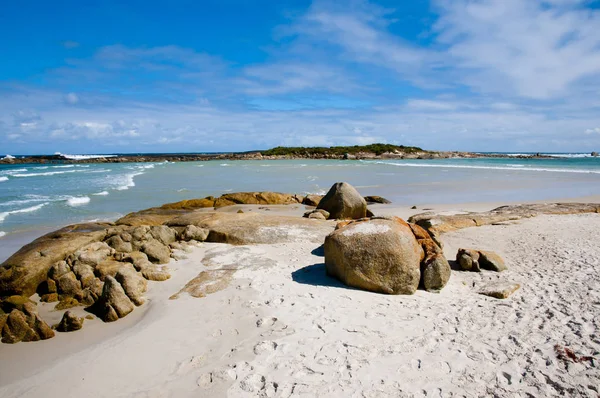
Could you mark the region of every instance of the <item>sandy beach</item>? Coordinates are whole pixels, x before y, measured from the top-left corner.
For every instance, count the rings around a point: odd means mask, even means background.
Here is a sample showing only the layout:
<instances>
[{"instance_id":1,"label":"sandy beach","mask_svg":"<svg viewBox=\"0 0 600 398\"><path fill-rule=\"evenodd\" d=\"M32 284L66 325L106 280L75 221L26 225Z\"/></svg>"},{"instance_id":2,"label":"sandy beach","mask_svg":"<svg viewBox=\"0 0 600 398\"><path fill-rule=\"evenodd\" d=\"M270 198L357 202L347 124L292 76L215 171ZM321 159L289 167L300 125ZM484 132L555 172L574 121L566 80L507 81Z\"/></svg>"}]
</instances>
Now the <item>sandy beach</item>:
<instances>
[{"instance_id":1,"label":"sandy beach","mask_svg":"<svg viewBox=\"0 0 600 398\"><path fill-rule=\"evenodd\" d=\"M460 246L494 250L505 259L509 271L472 273L454 270L446 287L438 294L420 290L412 296L389 296L350 288L325 275L323 252L315 237L288 243L237 246L202 242L182 259L170 263L172 278L164 282L150 282L146 303L122 320L107 325L98 319L86 320L83 331L57 334L55 338L43 341L0 346L0 396L7 397L61 396L136 397L302 396L377 397L440 397L455 396L478 397L574 396L597 397L600 384L598 372L600 297L600 250L592 238L600 227L599 214L548 216L455 231L442 235L446 258L453 260ZM169 299L201 271L217 269L237 269L227 288L199 299L181 292L176 299ZM519 283L522 287L508 299L500 300L477 294L481 287L494 280ZM594 357L593 361L567 362L558 356L555 346L568 347L577 355ZM372 208L379 213L407 217L418 210L379 205ZM53 310L53 304L40 303L40 312L50 324L59 322L62 312ZM253 210L299 216L305 206L272 207ZM467 208L439 206L433 210L451 212ZM480 204L467 210L491 209L491 204ZM253 206L241 206L248 212Z\"/></svg>"}]
</instances>

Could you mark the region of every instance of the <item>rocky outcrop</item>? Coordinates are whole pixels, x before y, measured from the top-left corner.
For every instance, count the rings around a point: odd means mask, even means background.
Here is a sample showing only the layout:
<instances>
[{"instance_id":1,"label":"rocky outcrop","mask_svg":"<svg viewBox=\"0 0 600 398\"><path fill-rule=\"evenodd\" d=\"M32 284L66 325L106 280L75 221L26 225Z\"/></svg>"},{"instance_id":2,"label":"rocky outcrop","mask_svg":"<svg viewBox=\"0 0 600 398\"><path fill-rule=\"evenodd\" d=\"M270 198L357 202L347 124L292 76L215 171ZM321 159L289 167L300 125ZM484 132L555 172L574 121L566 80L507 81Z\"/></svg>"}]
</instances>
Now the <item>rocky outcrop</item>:
<instances>
[{"instance_id":1,"label":"rocky outcrop","mask_svg":"<svg viewBox=\"0 0 600 398\"><path fill-rule=\"evenodd\" d=\"M316 208L322 209L330 213L330 219L358 219L365 218L367 214L367 204L365 200L354 187L349 184L344 182L340 182L333 185L325 196L321 200Z\"/></svg>"},{"instance_id":2,"label":"rocky outcrop","mask_svg":"<svg viewBox=\"0 0 600 398\"><path fill-rule=\"evenodd\" d=\"M38 315L34 304L28 303L24 305L22 310L14 309L5 317L1 331L2 337L2 342L12 344L20 342L26 342L44 340L54 337L54 332Z\"/></svg>"},{"instance_id":3,"label":"rocky outcrop","mask_svg":"<svg viewBox=\"0 0 600 398\"><path fill-rule=\"evenodd\" d=\"M520 284L507 282L494 282L482 288L479 292L480 294L499 299L505 299L507 298L520 288Z\"/></svg>"},{"instance_id":4,"label":"rocky outcrop","mask_svg":"<svg viewBox=\"0 0 600 398\"><path fill-rule=\"evenodd\" d=\"M456 260L462 270L469 271L480 272L482 268L490 271L501 272L507 270L507 268L502 258L497 253L490 251L486 251L471 249L460 248L457 253Z\"/></svg>"},{"instance_id":5,"label":"rocky outcrop","mask_svg":"<svg viewBox=\"0 0 600 398\"><path fill-rule=\"evenodd\" d=\"M375 292L391 294L412 294L417 290L420 280L420 263L422 255L422 251L408 224L398 220L377 219L369 221L352 223L336 230L326 237L324 247L326 268L328 275L338 278L347 285L361 289Z\"/></svg>"},{"instance_id":6,"label":"rocky outcrop","mask_svg":"<svg viewBox=\"0 0 600 398\"><path fill-rule=\"evenodd\" d=\"M127 295L119 282L114 278L107 275L103 288L102 294L91 310L105 322L112 322L124 317L134 310L135 306Z\"/></svg>"},{"instance_id":7,"label":"rocky outcrop","mask_svg":"<svg viewBox=\"0 0 600 398\"><path fill-rule=\"evenodd\" d=\"M72 225L43 236L24 246L0 266L0 294L4 296L15 294L29 296L35 293L39 285L46 280L49 269L57 262L63 260L70 254L89 243L103 240L106 234L106 228L112 224L90 223L84 224Z\"/></svg>"},{"instance_id":8,"label":"rocky outcrop","mask_svg":"<svg viewBox=\"0 0 600 398\"><path fill-rule=\"evenodd\" d=\"M215 200L214 207L216 208L238 204L270 205L276 205L297 204L302 202L303 198L295 195L272 192L243 192L226 194Z\"/></svg>"},{"instance_id":9,"label":"rocky outcrop","mask_svg":"<svg viewBox=\"0 0 600 398\"><path fill-rule=\"evenodd\" d=\"M169 227L176 228L192 225L209 230L210 232L206 240L207 242L226 243L237 245L248 244L266 244L299 241L322 242L323 238L334 228L327 223L319 223L304 218L281 216L274 216L256 213L228 213L222 212L210 213L200 212L191 212L168 222Z\"/></svg>"},{"instance_id":10,"label":"rocky outcrop","mask_svg":"<svg viewBox=\"0 0 600 398\"><path fill-rule=\"evenodd\" d=\"M478 212L464 213L452 215L439 215L431 212L418 214L409 218L409 222L415 223L427 230L434 237L442 233L464 228L487 225L491 225L509 221L514 221L533 217L544 214L551 215L592 213L600 213L600 204L580 203L556 203L552 204L534 204L503 206L487 212Z\"/></svg>"},{"instance_id":11,"label":"rocky outcrop","mask_svg":"<svg viewBox=\"0 0 600 398\"><path fill-rule=\"evenodd\" d=\"M84 317L78 317L70 311L66 311L63 316L59 324L55 327L58 332L70 332L74 331L79 330L83 327Z\"/></svg>"}]
</instances>

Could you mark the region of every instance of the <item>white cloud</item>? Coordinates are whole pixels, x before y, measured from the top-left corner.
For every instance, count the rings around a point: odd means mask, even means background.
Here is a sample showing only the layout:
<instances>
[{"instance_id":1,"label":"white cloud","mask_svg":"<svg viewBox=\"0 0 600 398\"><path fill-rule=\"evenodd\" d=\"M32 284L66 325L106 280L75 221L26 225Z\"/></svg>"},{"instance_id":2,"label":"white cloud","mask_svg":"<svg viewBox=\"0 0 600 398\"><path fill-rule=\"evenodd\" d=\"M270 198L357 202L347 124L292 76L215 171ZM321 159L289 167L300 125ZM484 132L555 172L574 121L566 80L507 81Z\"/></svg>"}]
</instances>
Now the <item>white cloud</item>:
<instances>
[{"instance_id":1,"label":"white cloud","mask_svg":"<svg viewBox=\"0 0 600 398\"><path fill-rule=\"evenodd\" d=\"M578 1L502 0L437 0L441 16L435 26L439 41L447 46L446 53L450 65L466 84L478 91L492 92L537 99L548 99L566 95L574 84L584 79L597 79L600 75L600 36L597 31L600 24L600 11L578 8Z\"/></svg>"},{"instance_id":2,"label":"white cloud","mask_svg":"<svg viewBox=\"0 0 600 398\"><path fill-rule=\"evenodd\" d=\"M77 104L79 101L79 97L74 93L68 93L65 97L66 102L70 104Z\"/></svg>"},{"instance_id":3,"label":"white cloud","mask_svg":"<svg viewBox=\"0 0 600 398\"><path fill-rule=\"evenodd\" d=\"M600 134L600 127L596 127L596 128L587 129L585 130L585 134L589 135L594 134Z\"/></svg>"}]
</instances>

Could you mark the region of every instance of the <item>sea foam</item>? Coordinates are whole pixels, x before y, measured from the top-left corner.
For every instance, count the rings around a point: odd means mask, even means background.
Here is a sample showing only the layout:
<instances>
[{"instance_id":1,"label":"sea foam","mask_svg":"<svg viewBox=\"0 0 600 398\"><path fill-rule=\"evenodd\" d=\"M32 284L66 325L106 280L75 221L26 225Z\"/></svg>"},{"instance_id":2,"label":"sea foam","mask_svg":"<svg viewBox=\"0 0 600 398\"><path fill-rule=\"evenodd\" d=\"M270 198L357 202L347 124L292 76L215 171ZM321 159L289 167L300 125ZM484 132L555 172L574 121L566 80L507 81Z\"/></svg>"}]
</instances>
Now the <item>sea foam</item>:
<instances>
[{"instance_id":1,"label":"sea foam","mask_svg":"<svg viewBox=\"0 0 600 398\"><path fill-rule=\"evenodd\" d=\"M43 203L38 205L27 208L9 211L0 213L0 223L4 221L6 217L10 215L22 213L27 213L37 211L49 203Z\"/></svg>"},{"instance_id":2,"label":"sea foam","mask_svg":"<svg viewBox=\"0 0 600 398\"><path fill-rule=\"evenodd\" d=\"M99 192L92 195L99 196L105 196L109 195L109 192L107 191L101 191L103 192Z\"/></svg>"},{"instance_id":3,"label":"sea foam","mask_svg":"<svg viewBox=\"0 0 600 398\"><path fill-rule=\"evenodd\" d=\"M8 177L4 176L0 176L0 182L8 181Z\"/></svg>"},{"instance_id":4,"label":"sea foam","mask_svg":"<svg viewBox=\"0 0 600 398\"><path fill-rule=\"evenodd\" d=\"M72 207L84 205L90 202L90 198L86 196L82 196L84 197L72 197L68 199L67 200L67 204Z\"/></svg>"},{"instance_id":5,"label":"sea foam","mask_svg":"<svg viewBox=\"0 0 600 398\"><path fill-rule=\"evenodd\" d=\"M401 167L413 167L436 168L446 168L469 169L499 170L522 171L552 172L567 173L590 174L600 174L600 170L581 169L553 168L527 167L517 167L495 166L465 165L434 164L416 163L402 163L377 161L378 162L367 162L372 163Z\"/></svg>"}]
</instances>

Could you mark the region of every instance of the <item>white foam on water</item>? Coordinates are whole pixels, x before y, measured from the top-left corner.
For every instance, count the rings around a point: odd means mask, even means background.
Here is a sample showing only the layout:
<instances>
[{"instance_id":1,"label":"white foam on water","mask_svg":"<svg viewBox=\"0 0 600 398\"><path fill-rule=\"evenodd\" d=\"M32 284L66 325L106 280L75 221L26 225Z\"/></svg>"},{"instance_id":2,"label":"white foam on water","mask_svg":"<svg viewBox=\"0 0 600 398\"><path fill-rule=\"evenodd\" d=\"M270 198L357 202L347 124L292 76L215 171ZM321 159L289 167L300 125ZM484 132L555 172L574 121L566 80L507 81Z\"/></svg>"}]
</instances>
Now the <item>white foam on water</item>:
<instances>
[{"instance_id":1,"label":"white foam on water","mask_svg":"<svg viewBox=\"0 0 600 398\"><path fill-rule=\"evenodd\" d=\"M549 168L531 167L517 167L495 166L465 165L432 164L416 163L406 163L384 162L379 161L377 162L368 162L372 163L388 165L400 167L413 167L436 168L446 168L469 169L507 170L518 171L558 172L563 173L592 174L600 174L600 170L580 169Z\"/></svg>"},{"instance_id":2,"label":"white foam on water","mask_svg":"<svg viewBox=\"0 0 600 398\"><path fill-rule=\"evenodd\" d=\"M66 159L75 160L84 160L91 159L106 158L115 157L118 155L87 155L67 154L63 154L59 152L57 152L54 154L62 157Z\"/></svg>"},{"instance_id":3,"label":"white foam on water","mask_svg":"<svg viewBox=\"0 0 600 398\"><path fill-rule=\"evenodd\" d=\"M93 194L95 196L105 196L109 195L109 192L107 191L104 191L100 192Z\"/></svg>"},{"instance_id":4,"label":"white foam on water","mask_svg":"<svg viewBox=\"0 0 600 398\"><path fill-rule=\"evenodd\" d=\"M196 165L196 167L204 167L204 165Z\"/></svg>"},{"instance_id":5,"label":"white foam on water","mask_svg":"<svg viewBox=\"0 0 600 398\"><path fill-rule=\"evenodd\" d=\"M6 154L4 158L2 158L8 160L12 159L15 159L15 157L9 154Z\"/></svg>"},{"instance_id":6,"label":"white foam on water","mask_svg":"<svg viewBox=\"0 0 600 398\"><path fill-rule=\"evenodd\" d=\"M67 204L70 206L74 207L84 205L89 203L91 199L89 197L85 196L83 197L72 197L68 199L67 200Z\"/></svg>"},{"instance_id":7,"label":"white foam on water","mask_svg":"<svg viewBox=\"0 0 600 398\"><path fill-rule=\"evenodd\" d=\"M27 172L29 170L25 168L21 168L19 169L15 169L3 170L2 173L4 175L11 175L15 173Z\"/></svg>"},{"instance_id":8,"label":"white foam on water","mask_svg":"<svg viewBox=\"0 0 600 398\"><path fill-rule=\"evenodd\" d=\"M228 167L231 165L227 163L223 163L221 164L220 165L220 166L224 167Z\"/></svg>"},{"instance_id":9,"label":"white foam on water","mask_svg":"<svg viewBox=\"0 0 600 398\"><path fill-rule=\"evenodd\" d=\"M39 173L13 174L11 175L14 177L21 177L19 178L28 177L51 176L54 175L64 174L69 173L84 172L87 170L64 170L62 171L52 171Z\"/></svg>"},{"instance_id":10,"label":"white foam on water","mask_svg":"<svg viewBox=\"0 0 600 398\"><path fill-rule=\"evenodd\" d=\"M37 211L49 203L43 203L38 205L27 208L9 211L0 213L0 223L4 221L4 219L10 215L22 213L27 213Z\"/></svg>"},{"instance_id":11,"label":"white foam on water","mask_svg":"<svg viewBox=\"0 0 600 398\"><path fill-rule=\"evenodd\" d=\"M4 237L6 234L6 232L2 231L0 231L0 238Z\"/></svg>"},{"instance_id":12,"label":"white foam on water","mask_svg":"<svg viewBox=\"0 0 600 398\"><path fill-rule=\"evenodd\" d=\"M134 177L144 174L143 172L139 172L137 173L133 173L122 176L121 177L124 183L116 188L113 189L118 190L120 191L123 190L127 190L135 186Z\"/></svg>"},{"instance_id":13,"label":"white foam on water","mask_svg":"<svg viewBox=\"0 0 600 398\"><path fill-rule=\"evenodd\" d=\"M1 176L0 178L0 182L8 181L8 177L4 176Z\"/></svg>"},{"instance_id":14,"label":"white foam on water","mask_svg":"<svg viewBox=\"0 0 600 398\"><path fill-rule=\"evenodd\" d=\"M53 168L73 168L76 166L74 165L59 165L55 166L50 166Z\"/></svg>"}]
</instances>

